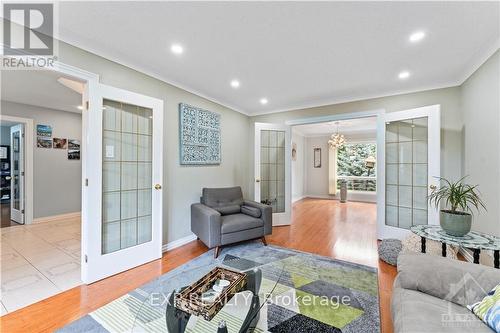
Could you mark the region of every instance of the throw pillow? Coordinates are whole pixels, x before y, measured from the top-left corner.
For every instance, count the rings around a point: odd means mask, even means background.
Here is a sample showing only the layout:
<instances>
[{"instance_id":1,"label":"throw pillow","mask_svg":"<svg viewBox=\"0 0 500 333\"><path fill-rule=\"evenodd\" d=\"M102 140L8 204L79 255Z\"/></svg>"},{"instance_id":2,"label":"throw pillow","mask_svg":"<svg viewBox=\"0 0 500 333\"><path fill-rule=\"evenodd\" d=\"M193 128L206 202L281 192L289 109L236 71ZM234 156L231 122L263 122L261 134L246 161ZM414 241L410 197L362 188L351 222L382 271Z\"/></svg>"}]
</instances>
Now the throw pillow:
<instances>
[{"instance_id":1,"label":"throw pillow","mask_svg":"<svg viewBox=\"0 0 500 333\"><path fill-rule=\"evenodd\" d=\"M217 206L212 208L216 210L222 215L228 215L240 213L241 208L240 207L239 205L227 205L225 206Z\"/></svg>"},{"instance_id":2,"label":"throw pillow","mask_svg":"<svg viewBox=\"0 0 500 333\"><path fill-rule=\"evenodd\" d=\"M494 288L480 301L474 304L467 307L480 319L496 332L500 333L500 284L499 284Z\"/></svg>"},{"instance_id":3,"label":"throw pillow","mask_svg":"<svg viewBox=\"0 0 500 333\"><path fill-rule=\"evenodd\" d=\"M241 213L257 218L259 218L261 215L261 210L257 208L249 206L244 205L242 206L241 207Z\"/></svg>"}]
</instances>

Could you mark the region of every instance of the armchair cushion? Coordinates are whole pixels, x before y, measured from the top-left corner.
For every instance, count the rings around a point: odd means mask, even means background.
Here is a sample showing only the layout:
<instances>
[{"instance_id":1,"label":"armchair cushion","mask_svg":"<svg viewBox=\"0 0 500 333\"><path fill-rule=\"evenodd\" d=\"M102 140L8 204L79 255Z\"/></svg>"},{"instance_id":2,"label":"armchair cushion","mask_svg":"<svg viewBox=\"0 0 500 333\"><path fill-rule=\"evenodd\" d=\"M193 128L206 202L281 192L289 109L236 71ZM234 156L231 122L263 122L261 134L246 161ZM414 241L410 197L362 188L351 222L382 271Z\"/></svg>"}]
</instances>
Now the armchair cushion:
<instances>
[{"instance_id":1,"label":"armchair cushion","mask_svg":"<svg viewBox=\"0 0 500 333\"><path fill-rule=\"evenodd\" d=\"M243 202L243 197L241 187L230 187L228 188L203 188L202 193L202 203L214 209L218 207L229 206L235 206L233 205L241 206Z\"/></svg>"},{"instance_id":2,"label":"armchair cushion","mask_svg":"<svg viewBox=\"0 0 500 333\"><path fill-rule=\"evenodd\" d=\"M260 209L258 208L245 205L241 206L241 213L247 215L257 218L261 217L262 214Z\"/></svg>"},{"instance_id":3,"label":"armchair cushion","mask_svg":"<svg viewBox=\"0 0 500 333\"><path fill-rule=\"evenodd\" d=\"M256 228L263 227L264 223L261 219L256 218L243 214L234 214L221 217L221 233L224 234L242 231Z\"/></svg>"},{"instance_id":4,"label":"armchair cushion","mask_svg":"<svg viewBox=\"0 0 500 333\"><path fill-rule=\"evenodd\" d=\"M214 209L224 216L225 215L235 214L240 213L241 209L242 208L238 205L227 205L225 206L218 206L214 207Z\"/></svg>"}]
</instances>

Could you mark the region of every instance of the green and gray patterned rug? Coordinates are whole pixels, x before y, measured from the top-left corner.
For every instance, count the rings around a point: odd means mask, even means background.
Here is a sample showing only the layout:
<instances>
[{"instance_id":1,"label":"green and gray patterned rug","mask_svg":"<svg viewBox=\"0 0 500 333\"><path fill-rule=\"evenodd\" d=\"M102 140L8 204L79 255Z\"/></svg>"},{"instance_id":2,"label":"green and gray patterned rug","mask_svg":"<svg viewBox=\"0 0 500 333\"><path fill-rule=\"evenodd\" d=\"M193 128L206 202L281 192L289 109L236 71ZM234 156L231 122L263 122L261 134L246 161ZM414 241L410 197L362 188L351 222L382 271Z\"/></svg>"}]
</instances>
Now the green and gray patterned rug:
<instances>
[{"instance_id":1,"label":"green and gray patterned rug","mask_svg":"<svg viewBox=\"0 0 500 333\"><path fill-rule=\"evenodd\" d=\"M140 287L59 330L60 333L81 332L168 332L165 321L166 302L170 293L197 280L217 265L240 270L259 268L262 272L263 277L261 289L273 289L272 295L263 306L255 332L380 332L377 270L374 268L274 246L264 246L259 242L251 242L223 249L218 259L213 259L213 251L208 252ZM237 332L244 316L238 315L238 307L228 304L210 322L203 320L190 321L186 332L198 333L217 332L217 323L224 318L230 332Z\"/></svg>"}]
</instances>

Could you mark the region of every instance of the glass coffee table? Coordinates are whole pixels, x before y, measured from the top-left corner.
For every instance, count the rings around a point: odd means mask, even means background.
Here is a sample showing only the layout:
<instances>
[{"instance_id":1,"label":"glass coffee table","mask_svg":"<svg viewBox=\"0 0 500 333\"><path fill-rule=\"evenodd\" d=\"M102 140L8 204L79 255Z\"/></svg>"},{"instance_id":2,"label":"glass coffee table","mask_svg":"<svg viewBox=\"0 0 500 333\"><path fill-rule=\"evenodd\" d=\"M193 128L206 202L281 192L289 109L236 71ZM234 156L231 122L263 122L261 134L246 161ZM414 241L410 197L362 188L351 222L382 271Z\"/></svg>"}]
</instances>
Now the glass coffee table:
<instances>
[{"instance_id":1,"label":"glass coffee table","mask_svg":"<svg viewBox=\"0 0 500 333\"><path fill-rule=\"evenodd\" d=\"M481 250L491 250L494 254L494 267L498 269L500 266L500 238L483 233L472 231L462 237L458 237L447 234L440 226L434 225L417 225L410 228L412 232L421 237L421 252L426 253L426 239L430 239L436 241L442 242L442 256L446 258L446 244L467 248L473 250L473 255L474 263L479 264L479 258Z\"/></svg>"},{"instance_id":2,"label":"glass coffee table","mask_svg":"<svg viewBox=\"0 0 500 333\"><path fill-rule=\"evenodd\" d=\"M173 272L159 278L156 284L151 287L151 292L145 298L137 314L138 319L134 324L133 332L156 331L175 333L206 333L215 332L244 333L249 332L257 327L261 312L267 310L262 308L273 295L284 270L284 265L275 263L272 268L273 278L264 278L262 271L258 266L247 268L243 259L228 259L216 265L212 265L190 267L177 272ZM190 314L175 307L174 302L175 294L192 284L216 267L221 267L245 273L247 277L247 283L244 289L234 295L209 322L202 317ZM160 312L164 320L151 320L151 324L146 324L148 318L158 316ZM269 267L265 270L269 273ZM226 332L223 327L227 328Z\"/></svg>"}]
</instances>

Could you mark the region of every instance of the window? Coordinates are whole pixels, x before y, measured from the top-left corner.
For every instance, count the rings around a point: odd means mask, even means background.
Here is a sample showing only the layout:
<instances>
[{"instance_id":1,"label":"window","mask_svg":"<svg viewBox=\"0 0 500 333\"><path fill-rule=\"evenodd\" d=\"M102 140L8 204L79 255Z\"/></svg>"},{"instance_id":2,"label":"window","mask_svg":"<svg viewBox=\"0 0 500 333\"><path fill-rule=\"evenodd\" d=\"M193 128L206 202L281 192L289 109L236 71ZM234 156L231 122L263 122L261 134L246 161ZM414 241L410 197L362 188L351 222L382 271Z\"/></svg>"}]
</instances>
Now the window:
<instances>
[{"instance_id":1,"label":"window","mask_svg":"<svg viewBox=\"0 0 500 333\"><path fill-rule=\"evenodd\" d=\"M371 192L376 191L376 166L373 168L368 168L366 164L366 159L371 156L375 158L376 156L376 143L357 143L355 144L344 144L342 147L338 148L337 157L337 188L340 188L341 182L346 181L348 190L367 191Z\"/></svg>"}]
</instances>

